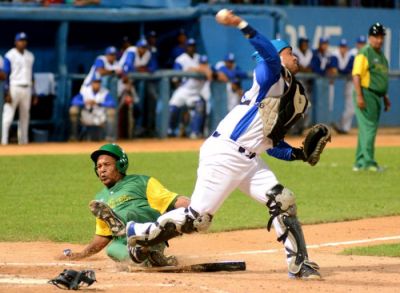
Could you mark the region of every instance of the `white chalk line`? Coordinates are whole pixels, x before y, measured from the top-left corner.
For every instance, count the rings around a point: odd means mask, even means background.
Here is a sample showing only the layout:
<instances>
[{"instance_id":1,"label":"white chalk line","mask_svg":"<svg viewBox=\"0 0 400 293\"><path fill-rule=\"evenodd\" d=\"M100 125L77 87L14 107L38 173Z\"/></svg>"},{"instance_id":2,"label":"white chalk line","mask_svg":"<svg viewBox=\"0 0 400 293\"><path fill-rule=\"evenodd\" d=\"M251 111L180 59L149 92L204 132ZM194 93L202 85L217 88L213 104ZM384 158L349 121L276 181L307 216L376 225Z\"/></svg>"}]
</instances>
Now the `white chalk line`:
<instances>
[{"instance_id":1,"label":"white chalk line","mask_svg":"<svg viewBox=\"0 0 400 293\"><path fill-rule=\"evenodd\" d=\"M332 247L348 245L359 244L375 242L383 241L400 240L400 235L396 235L398 236L392 236L373 238L348 241L338 242L331 242L318 244L308 245L307 246L308 249L316 249L326 247ZM276 253L282 251L283 251L283 247L282 249L257 250L249 251L243 251L228 253L218 254L221 255L227 256L234 255L242 255L263 254L267 254Z\"/></svg>"}]
</instances>

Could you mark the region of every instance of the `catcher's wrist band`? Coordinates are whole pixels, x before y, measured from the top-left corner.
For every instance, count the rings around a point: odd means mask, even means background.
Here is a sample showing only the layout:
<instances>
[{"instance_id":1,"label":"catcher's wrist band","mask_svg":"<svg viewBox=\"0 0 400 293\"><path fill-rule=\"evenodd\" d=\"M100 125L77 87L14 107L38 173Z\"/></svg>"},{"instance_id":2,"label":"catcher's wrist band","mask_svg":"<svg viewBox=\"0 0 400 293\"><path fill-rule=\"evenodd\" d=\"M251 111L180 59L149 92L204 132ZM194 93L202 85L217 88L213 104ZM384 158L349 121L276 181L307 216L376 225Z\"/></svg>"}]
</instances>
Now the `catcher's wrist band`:
<instances>
[{"instance_id":1,"label":"catcher's wrist band","mask_svg":"<svg viewBox=\"0 0 400 293\"><path fill-rule=\"evenodd\" d=\"M241 30L245 28L247 25L248 27L248 23L244 20L242 20L237 26L237 28Z\"/></svg>"},{"instance_id":2,"label":"catcher's wrist band","mask_svg":"<svg viewBox=\"0 0 400 293\"><path fill-rule=\"evenodd\" d=\"M241 30L243 34L244 34L246 38L252 38L256 35L257 31L249 25L246 26L242 29Z\"/></svg>"}]
</instances>

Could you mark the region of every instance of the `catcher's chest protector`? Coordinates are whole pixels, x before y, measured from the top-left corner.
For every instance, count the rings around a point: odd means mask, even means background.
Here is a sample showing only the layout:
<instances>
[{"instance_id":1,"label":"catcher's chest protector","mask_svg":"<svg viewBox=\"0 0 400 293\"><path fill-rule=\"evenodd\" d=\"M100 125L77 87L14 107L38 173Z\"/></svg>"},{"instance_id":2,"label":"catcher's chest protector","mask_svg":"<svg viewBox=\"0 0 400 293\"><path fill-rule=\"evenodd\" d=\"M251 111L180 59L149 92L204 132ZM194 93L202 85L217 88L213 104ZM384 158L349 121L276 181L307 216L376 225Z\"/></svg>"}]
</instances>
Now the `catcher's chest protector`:
<instances>
[{"instance_id":1,"label":"catcher's chest protector","mask_svg":"<svg viewBox=\"0 0 400 293\"><path fill-rule=\"evenodd\" d=\"M263 133L265 137L269 138L273 141L273 145L276 146L280 140L282 140L288 131L302 116L308 107L309 101L305 93L303 86L290 73L286 68L283 68L281 75L288 78L289 85L285 86L285 91L282 96L266 97L258 105L261 118L263 122Z\"/></svg>"}]
</instances>

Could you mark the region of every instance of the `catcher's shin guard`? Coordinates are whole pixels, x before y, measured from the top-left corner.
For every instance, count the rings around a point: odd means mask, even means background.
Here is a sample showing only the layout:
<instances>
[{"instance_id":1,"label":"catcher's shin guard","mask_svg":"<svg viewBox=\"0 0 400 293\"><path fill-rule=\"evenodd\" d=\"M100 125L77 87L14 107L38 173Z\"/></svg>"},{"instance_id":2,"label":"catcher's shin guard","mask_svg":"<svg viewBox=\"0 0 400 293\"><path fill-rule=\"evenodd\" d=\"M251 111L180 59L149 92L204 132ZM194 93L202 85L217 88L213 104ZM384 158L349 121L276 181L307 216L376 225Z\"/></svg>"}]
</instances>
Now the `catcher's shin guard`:
<instances>
[{"instance_id":1,"label":"catcher's shin guard","mask_svg":"<svg viewBox=\"0 0 400 293\"><path fill-rule=\"evenodd\" d=\"M308 256L305 242L301 226L296 216L296 209L295 198L293 192L279 184L266 193L268 199L267 204L271 217L266 228L270 231L271 226L273 223L278 236L278 240L284 244L288 261L289 272L295 274L299 272L304 262L308 260Z\"/></svg>"},{"instance_id":2,"label":"catcher's shin guard","mask_svg":"<svg viewBox=\"0 0 400 293\"><path fill-rule=\"evenodd\" d=\"M159 217L156 223L146 223L142 224L129 222L127 229L128 244L131 246L138 244L144 246L151 246L166 241L182 234L183 233L188 233L205 231L211 225L212 216L207 214L205 215L200 215L190 207L188 208L179 208L171 211Z\"/></svg>"}]
</instances>

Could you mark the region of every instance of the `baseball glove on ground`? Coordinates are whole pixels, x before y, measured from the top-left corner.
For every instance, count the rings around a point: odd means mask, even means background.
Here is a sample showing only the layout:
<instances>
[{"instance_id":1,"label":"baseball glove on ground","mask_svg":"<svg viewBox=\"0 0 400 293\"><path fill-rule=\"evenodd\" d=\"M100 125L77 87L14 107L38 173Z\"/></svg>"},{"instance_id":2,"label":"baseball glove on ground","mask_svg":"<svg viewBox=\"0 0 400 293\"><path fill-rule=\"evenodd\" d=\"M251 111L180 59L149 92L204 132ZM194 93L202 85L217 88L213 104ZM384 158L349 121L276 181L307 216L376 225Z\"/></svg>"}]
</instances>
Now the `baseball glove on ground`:
<instances>
[{"instance_id":1,"label":"baseball glove on ground","mask_svg":"<svg viewBox=\"0 0 400 293\"><path fill-rule=\"evenodd\" d=\"M307 162L312 166L316 165L320 159L320 156L323 150L327 143L331 141L331 131L329 127L324 124L316 124L310 129L302 143L303 145L303 150L306 163Z\"/></svg>"}]
</instances>

